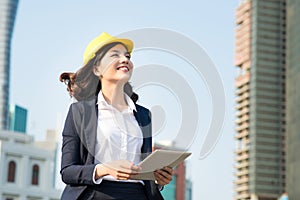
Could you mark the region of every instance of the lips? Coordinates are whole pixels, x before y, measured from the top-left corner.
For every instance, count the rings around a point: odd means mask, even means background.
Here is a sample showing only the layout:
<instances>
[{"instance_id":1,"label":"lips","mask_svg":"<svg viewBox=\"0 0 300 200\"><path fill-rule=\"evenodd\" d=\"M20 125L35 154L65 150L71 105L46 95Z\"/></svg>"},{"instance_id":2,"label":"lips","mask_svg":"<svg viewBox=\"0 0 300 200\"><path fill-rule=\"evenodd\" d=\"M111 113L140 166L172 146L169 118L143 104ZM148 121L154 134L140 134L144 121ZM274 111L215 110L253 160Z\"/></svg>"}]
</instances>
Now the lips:
<instances>
[{"instance_id":1,"label":"lips","mask_svg":"<svg viewBox=\"0 0 300 200\"><path fill-rule=\"evenodd\" d=\"M123 71L124 72L128 72L129 70L130 69L126 66L120 66L116 68L118 69L117 70Z\"/></svg>"}]
</instances>

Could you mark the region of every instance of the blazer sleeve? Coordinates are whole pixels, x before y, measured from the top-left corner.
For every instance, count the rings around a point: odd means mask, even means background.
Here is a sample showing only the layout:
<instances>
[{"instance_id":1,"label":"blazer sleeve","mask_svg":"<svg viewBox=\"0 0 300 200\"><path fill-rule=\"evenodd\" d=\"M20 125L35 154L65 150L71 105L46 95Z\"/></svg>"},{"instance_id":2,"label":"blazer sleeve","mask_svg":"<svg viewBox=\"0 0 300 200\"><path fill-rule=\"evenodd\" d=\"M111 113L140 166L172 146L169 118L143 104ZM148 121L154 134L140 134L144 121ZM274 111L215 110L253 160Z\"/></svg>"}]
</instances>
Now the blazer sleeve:
<instances>
[{"instance_id":1,"label":"blazer sleeve","mask_svg":"<svg viewBox=\"0 0 300 200\"><path fill-rule=\"evenodd\" d=\"M69 109L62 134L62 150L61 167L61 171L60 171L63 182L70 185L94 185L93 178L93 172L96 164L85 164L87 155L84 156L84 145L80 142L82 141L80 137L78 132L79 130L75 128L75 123L73 118L74 104L72 104ZM85 150L86 154L87 154L86 148Z\"/></svg>"}]
</instances>

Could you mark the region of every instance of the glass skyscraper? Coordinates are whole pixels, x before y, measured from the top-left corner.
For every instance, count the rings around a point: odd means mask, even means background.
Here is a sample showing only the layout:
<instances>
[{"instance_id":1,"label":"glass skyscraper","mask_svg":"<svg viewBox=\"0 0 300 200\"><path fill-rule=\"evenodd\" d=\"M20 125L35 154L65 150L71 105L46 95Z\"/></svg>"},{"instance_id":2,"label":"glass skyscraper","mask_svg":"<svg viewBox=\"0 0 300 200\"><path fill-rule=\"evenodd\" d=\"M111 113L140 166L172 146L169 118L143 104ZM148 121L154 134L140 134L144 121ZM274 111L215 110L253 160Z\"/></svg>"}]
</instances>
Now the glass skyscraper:
<instances>
[{"instance_id":1,"label":"glass skyscraper","mask_svg":"<svg viewBox=\"0 0 300 200\"><path fill-rule=\"evenodd\" d=\"M10 130L16 132L22 133L26 133L27 121L27 109L24 108L17 105L11 105L10 108L9 120Z\"/></svg>"},{"instance_id":2,"label":"glass skyscraper","mask_svg":"<svg viewBox=\"0 0 300 200\"><path fill-rule=\"evenodd\" d=\"M5 128L5 130L9 129L9 92L10 70L10 62L11 42L13 31L16 13L18 4L18 0L0 0L0 57L0 130Z\"/></svg>"},{"instance_id":3,"label":"glass skyscraper","mask_svg":"<svg viewBox=\"0 0 300 200\"><path fill-rule=\"evenodd\" d=\"M286 166L287 172L287 186L286 190L288 195L291 200L300 198L300 158L299 154L300 148L300 0L287 0L287 60L286 69L287 73L286 82L286 98L287 102L286 107L287 112L286 113L287 117L286 132L287 162Z\"/></svg>"}]
</instances>

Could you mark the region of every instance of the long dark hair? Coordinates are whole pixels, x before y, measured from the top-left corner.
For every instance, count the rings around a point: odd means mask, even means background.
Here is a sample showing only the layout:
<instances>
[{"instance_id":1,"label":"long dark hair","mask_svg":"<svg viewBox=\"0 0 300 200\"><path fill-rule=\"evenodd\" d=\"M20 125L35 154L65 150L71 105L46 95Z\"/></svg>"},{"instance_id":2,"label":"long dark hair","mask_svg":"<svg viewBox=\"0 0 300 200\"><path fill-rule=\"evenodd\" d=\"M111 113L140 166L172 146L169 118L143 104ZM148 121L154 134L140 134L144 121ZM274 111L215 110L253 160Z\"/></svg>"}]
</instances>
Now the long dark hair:
<instances>
[{"instance_id":1,"label":"long dark hair","mask_svg":"<svg viewBox=\"0 0 300 200\"><path fill-rule=\"evenodd\" d=\"M60 75L59 80L67 85L67 90L72 98L73 96L77 101L88 100L92 99L100 92L101 88L101 82L98 77L94 74L93 69L100 64L100 61L109 50L110 49L118 44L122 44L126 47L125 45L119 42L116 42L105 45L101 49L97 51L96 56L90 60L87 64L82 67L75 73L71 72L65 72ZM124 92L129 95L135 104L138 99L138 94L134 93L131 85L127 82L124 87Z\"/></svg>"}]
</instances>

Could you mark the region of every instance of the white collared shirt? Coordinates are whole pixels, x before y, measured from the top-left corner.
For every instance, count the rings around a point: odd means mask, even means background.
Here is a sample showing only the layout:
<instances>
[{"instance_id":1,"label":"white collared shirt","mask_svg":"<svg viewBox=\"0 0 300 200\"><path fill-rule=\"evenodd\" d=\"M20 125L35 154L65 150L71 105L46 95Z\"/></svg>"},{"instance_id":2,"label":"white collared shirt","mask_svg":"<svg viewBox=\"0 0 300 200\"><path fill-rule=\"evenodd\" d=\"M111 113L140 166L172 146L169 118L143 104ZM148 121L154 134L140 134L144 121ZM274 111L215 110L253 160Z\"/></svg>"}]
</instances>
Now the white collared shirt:
<instances>
[{"instance_id":1,"label":"white collared shirt","mask_svg":"<svg viewBox=\"0 0 300 200\"><path fill-rule=\"evenodd\" d=\"M143 135L141 130L135 117L133 112L136 108L133 102L128 95L124 94L125 98L128 108L121 112L111 105L106 102L101 91L100 90L98 97L98 119L97 136L95 150L95 163L108 163L112 161L119 160L128 160L134 163L134 164L138 164L141 160L141 149L143 142ZM93 181L98 184L102 182L102 179L109 180L117 180L110 175L108 175Z\"/></svg>"}]
</instances>

